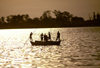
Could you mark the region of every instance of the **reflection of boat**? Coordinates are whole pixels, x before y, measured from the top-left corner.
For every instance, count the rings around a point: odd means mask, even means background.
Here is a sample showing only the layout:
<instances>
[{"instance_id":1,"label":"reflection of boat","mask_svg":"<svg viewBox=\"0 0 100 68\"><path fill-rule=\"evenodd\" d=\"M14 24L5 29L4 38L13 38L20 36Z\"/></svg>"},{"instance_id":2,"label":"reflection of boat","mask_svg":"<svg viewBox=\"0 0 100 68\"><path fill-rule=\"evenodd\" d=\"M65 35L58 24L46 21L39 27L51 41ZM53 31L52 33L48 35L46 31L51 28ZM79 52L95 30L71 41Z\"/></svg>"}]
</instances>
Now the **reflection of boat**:
<instances>
[{"instance_id":1,"label":"reflection of boat","mask_svg":"<svg viewBox=\"0 0 100 68\"><path fill-rule=\"evenodd\" d=\"M34 42L30 41L32 45L60 45L60 42L62 41L36 41Z\"/></svg>"}]
</instances>

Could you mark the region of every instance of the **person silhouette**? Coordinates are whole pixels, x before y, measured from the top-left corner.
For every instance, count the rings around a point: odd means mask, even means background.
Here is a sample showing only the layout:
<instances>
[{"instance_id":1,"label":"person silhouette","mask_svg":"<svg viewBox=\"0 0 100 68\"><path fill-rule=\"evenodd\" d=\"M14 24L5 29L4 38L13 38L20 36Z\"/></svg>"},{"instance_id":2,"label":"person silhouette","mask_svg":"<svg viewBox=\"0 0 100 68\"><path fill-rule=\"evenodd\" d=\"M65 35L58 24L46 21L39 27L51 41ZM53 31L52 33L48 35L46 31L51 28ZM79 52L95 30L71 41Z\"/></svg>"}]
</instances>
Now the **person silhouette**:
<instances>
[{"instance_id":1,"label":"person silhouette","mask_svg":"<svg viewBox=\"0 0 100 68\"><path fill-rule=\"evenodd\" d=\"M49 31L48 34L48 38L51 42L51 35Z\"/></svg>"},{"instance_id":2,"label":"person silhouette","mask_svg":"<svg viewBox=\"0 0 100 68\"><path fill-rule=\"evenodd\" d=\"M44 41L46 41L47 43L48 39L48 38L46 34L44 34Z\"/></svg>"},{"instance_id":3,"label":"person silhouette","mask_svg":"<svg viewBox=\"0 0 100 68\"><path fill-rule=\"evenodd\" d=\"M31 31L30 35L29 39L30 37L30 41L33 41L32 37L33 33Z\"/></svg>"},{"instance_id":4,"label":"person silhouette","mask_svg":"<svg viewBox=\"0 0 100 68\"><path fill-rule=\"evenodd\" d=\"M41 41L43 41L43 33L39 36L41 37Z\"/></svg>"},{"instance_id":5,"label":"person silhouette","mask_svg":"<svg viewBox=\"0 0 100 68\"><path fill-rule=\"evenodd\" d=\"M56 42L57 40L60 41L60 32L58 30L57 35Z\"/></svg>"}]
</instances>

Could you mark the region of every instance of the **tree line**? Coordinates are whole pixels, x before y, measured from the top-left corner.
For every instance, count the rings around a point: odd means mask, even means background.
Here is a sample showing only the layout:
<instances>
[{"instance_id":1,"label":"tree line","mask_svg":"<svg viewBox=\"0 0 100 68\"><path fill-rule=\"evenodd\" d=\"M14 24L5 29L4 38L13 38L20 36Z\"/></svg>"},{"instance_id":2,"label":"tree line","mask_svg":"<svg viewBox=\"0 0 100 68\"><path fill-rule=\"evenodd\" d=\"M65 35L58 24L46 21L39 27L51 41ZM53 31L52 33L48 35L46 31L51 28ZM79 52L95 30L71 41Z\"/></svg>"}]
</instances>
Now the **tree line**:
<instances>
[{"instance_id":1,"label":"tree line","mask_svg":"<svg viewBox=\"0 0 100 68\"><path fill-rule=\"evenodd\" d=\"M98 25L100 26L100 15L99 13L95 19L85 21L83 17L73 16L73 14L72 14L67 11L53 10L55 11L48 10L46 11L43 12L43 13L40 17L30 18L28 14L18 15L12 15L5 17L1 17L0 20L0 28L45 28L60 27L70 27L85 26L97 26L95 25L99 26Z\"/></svg>"}]
</instances>

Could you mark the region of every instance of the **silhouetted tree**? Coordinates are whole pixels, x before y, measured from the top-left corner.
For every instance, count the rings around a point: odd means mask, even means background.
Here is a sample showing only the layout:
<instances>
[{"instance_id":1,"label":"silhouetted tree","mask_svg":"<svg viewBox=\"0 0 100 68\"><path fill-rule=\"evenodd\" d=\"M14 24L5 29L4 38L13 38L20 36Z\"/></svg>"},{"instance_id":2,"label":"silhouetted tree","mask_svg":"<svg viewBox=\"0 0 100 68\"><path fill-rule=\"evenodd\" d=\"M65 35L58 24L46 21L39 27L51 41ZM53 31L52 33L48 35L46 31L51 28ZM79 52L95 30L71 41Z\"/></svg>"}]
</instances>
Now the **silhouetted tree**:
<instances>
[{"instance_id":1,"label":"silhouetted tree","mask_svg":"<svg viewBox=\"0 0 100 68\"><path fill-rule=\"evenodd\" d=\"M38 19L38 17L32 18L30 18L28 14L19 15L21 14L16 15L12 15L8 16L5 18L6 17L1 17L0 20L0 28L8 27L6 28L12 27L10 28L14 27L18 27L16 28L21 27L19 28L23 27L25 28L26 27L59 27L74 26L98 26L99 25L100 27L100 14L99 13L97 14L96 15L94 11L93 14L92 18L90 18L90 20L85 21L84 18L80 17L74 16L68 12L66 11L55 10L53 11L48 10L44 12L43 11L42 17L41 15ZM55 17L53 17L52 13L53 13Z\"/></svg>"},{"instance_id":2,"label":"silhouetted tree","mask_svg":"<svg viewBox=\"0 0 100 68\"><path fill-rule=\"evenodd\" d=\"M84 23L85 22L83 18L81 17L72 17L72 25L77 26L82 26Z\"/></svg>"},{"instance_id":3,"label":"silhouetted tree","mask_svg":"<svg viewBox=\"0 0 100 68\"><path fill-rule=\"evenodd\" d=\"M9 16L8 15L6 20L8 24L9 22L10 24L10 20L11 21Z\"/></svg>"},{"instance_id":4,"label":"silhouetted tree","mask_svg":"<svg viewBox=\"0 0 100 68\"><path fill-rule=\"evenodd\" d=\"M40 23L40 19L37 17L33 19L33 22L36 23Z\"/></svg>"},{"instance_id":5,"label":"silhouetted tree","mask_svg":"<svg viewBox=\"0 0 100 68\"><path fill-rule=\"evenodd\" d=\"M100 14L98 12L97 17L97 23L99 23L100 25Z\"/></svg>"},{"instance_id":6,"label":"silhouetted tree","mask_svg":"<svg viewBox=\"0 0 100 68\"><path fill-rule=\"evenodd\" d=\"M70 13L66 11L62 12L58 10L59 11L55 10L53 12L55 15L58 22L70 22L71 18L72 18L72 14L70 14Z\"/></svg>"},{"instance_id":7,"label":"silhouetted tree","mask_svg":"<svg viewBox=\"0 0 100 68\"><path fill-rule=\"evenodd\" d=\"M28 22L29 16L28 14L24 15L23 16L23 20L26 22Z\"/></svg>"},{"instance_id":8,"label":"silhouetted tree","mask_svg":"<svg viewBox=\"0 0 100 68\"><path fill-rule=\"evenodd\" d=\"M41 21L44 22L48 22L52 19L51 12L52 11L48 10L44 12L40 18Z\"/></svg>"},{"instance_id":9,"label":"silhouetted tree","mask_svg":"<svg viewBox=\"0 0 100 68\"><path fill-rule=\"evenodd\" d=\"M5 17L1 17L0 20L1 25L2 24L5 23Z\"/></svg>"}]
</instances>

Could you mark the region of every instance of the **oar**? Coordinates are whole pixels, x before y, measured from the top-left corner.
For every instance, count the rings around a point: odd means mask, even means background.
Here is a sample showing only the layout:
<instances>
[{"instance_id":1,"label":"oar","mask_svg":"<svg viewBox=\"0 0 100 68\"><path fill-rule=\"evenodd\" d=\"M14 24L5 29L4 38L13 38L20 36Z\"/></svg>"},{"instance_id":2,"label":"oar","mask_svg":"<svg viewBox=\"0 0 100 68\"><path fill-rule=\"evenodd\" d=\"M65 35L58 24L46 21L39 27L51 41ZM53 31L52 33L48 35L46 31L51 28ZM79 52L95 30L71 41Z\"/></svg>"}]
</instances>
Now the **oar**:
<instances>
[{"instance_id":1,"label":"oar","mask_svg":"<svg viewBox=\"0 0 100 68\"><path fill-rule=\"evenodd\" d=\"M24 46L26 43L30 38L29 36L28 39L25 41ZM32 31L32 33L33 33L33 32Z\"/></svg>"},{"instance_id":2,"label":"oar","mask_svg":"<svg viewBox=\"0 0 100 68\"><path fill-rule=\"evenodd\" d=\"M24 46L26 43L29 39L29 36L28 39L25 41Z\"/></svg>"}]
</instances>

